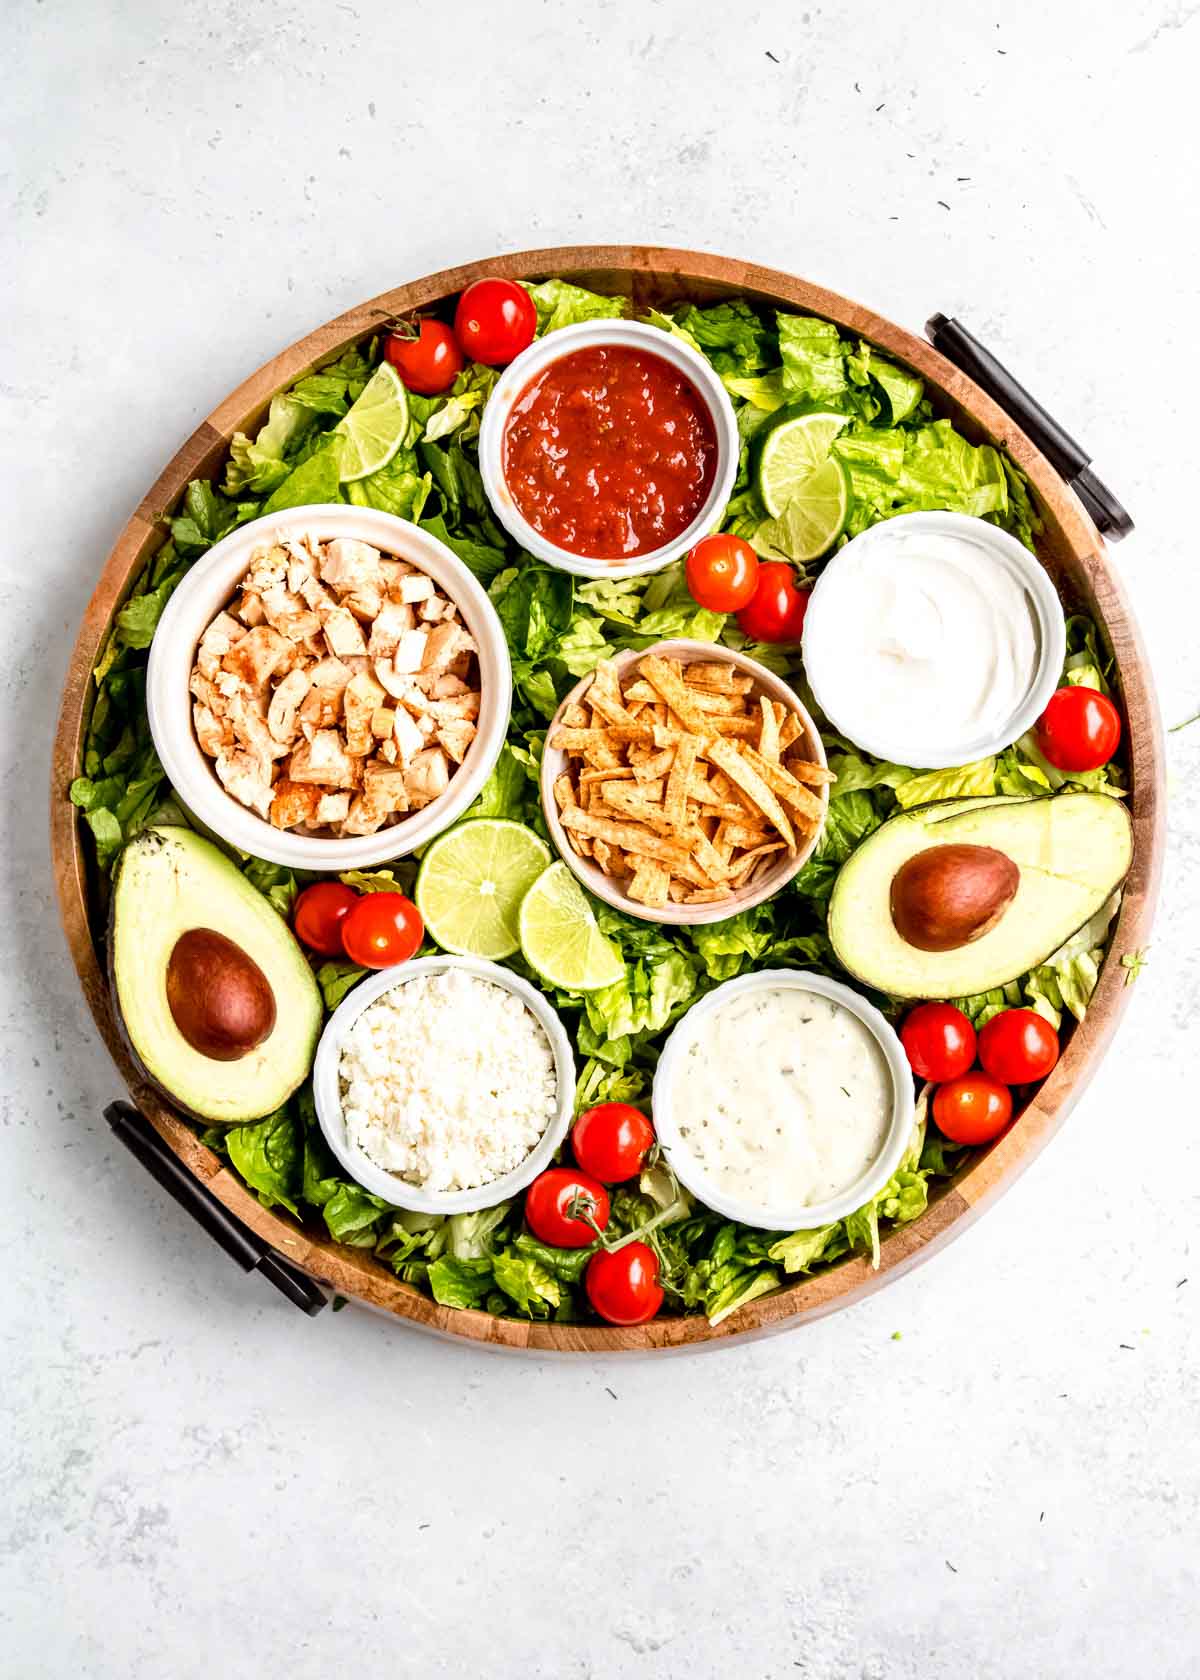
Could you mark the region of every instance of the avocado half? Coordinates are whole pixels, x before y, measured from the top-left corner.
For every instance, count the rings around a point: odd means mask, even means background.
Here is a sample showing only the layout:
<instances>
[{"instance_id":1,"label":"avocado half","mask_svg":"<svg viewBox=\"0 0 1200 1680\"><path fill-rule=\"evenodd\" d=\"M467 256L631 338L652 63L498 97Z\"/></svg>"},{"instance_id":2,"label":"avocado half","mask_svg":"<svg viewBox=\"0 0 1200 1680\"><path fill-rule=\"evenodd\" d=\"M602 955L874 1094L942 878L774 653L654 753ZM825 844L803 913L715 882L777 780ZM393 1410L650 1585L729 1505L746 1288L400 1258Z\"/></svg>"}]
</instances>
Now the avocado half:
<instances>
[{"instance_id":1,"label":"avocado half","mask_svg":"<svg viewBox=\"0 0 1200 1680\"><path fill-rule=\"evenodd\" d=\"M119 1021L136 1060L169 1098L198 1118L227 1125L261 1118L281 1106L310 1072L322 1019L322 999L309 964L284 920L217 846L188 829L164 826L141 831L121 852L114 875L109 936L110 970Z\"/></svg>"},{"instance_id":2,"label":"avocado half","mask_svg":"<svg viewBox=\"0 0 1200 1680\"><path fill-rule=\"evenodd\" d=\"M1123 802L1106 794L1074 792L1044 797L1003 796L941 801L906 811L888 820L859 846L837 875L829 905L828 932L838 959L849 972L871 987L902 999L965 997L1003 986L1045 961L1096 913L1125 878L1132 860L1132 826ZM949 845L990 848L1007 856L1020 872L1015 894L988 931L951 950L925 950L908 943L897 930L892 913L892 883L903 866L927 849Z\"/></svg>"}]
</instances>

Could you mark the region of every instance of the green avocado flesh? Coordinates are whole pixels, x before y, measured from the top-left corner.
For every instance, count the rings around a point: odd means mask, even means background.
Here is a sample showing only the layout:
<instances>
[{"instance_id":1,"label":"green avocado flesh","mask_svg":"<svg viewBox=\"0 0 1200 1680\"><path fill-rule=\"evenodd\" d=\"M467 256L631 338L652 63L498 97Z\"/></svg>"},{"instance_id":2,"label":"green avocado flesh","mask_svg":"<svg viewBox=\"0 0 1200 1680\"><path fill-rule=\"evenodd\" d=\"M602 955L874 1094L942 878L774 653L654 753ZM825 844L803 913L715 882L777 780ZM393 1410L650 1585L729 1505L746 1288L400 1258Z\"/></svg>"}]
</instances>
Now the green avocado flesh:
<instances>
[{"instance_id":1,"label":"green avocado flesh","mask_svg":"<svg viewBox=\"0 0 1200 1680\"><path fill-rule=\"evenodd\" d=\"M1127 875L1132 857L1132 830L1122 802L1105 794L1073 792L1051 797L948 800L913 809L891 818L864 841L839 872L830 900L828 932L838 958L847 970L869 986L899 998L952 998L980 993L1009 983L1046 960L1098 911ZM1017 865L1021 877L1014 897L987 933L952 950L926 951L904 941L893 924L891 883L903 865L926 849L945 845L987 847L1003 853Z\"/></svg>"},{"instance_id":2,"label":"green avocado flesh","mask_svg":"<svg viewBox=\"0 0 1200 1680\"><path fill-rule=\"evenodd\" d=\"M164 826L143 831L125 846L115 872L110 927L110 965L119 1015L131 1048L151 1079L175 1102L198 1117L222 1124L261 1118L279 1107L303 1081L311 1067L322 1020L321 997L311 970L285 921L217 847L188 829ZM205 1054L188 1039L202 1036L192 1022L185 1038L168 997L168 970L176 1010L191 1010L202 1021L238 1019L235 1006L248 995L257 1008L260 1043ZM221 939L179 941L200 929ZM204 969L193 959L197 948L211 963Z\"/></svg>"}]
</instances>

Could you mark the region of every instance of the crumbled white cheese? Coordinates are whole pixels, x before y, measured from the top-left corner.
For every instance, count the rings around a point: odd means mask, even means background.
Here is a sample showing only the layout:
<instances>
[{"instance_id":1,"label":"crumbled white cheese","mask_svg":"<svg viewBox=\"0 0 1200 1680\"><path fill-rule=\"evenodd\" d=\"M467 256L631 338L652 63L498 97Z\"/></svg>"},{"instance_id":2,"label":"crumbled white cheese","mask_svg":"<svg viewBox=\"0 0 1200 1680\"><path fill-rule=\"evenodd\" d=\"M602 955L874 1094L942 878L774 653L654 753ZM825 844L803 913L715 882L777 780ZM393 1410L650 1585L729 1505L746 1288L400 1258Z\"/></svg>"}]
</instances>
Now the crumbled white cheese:
<instances>
[{"instance_id":1,"label":"crumbled white cheese","mask_svg":"<svg viewBox=\"0 0 1200 1680\"><path fill-rule=\"evenodd\" d=\"M480 1187L514 1170L533 1151L557 1107L557 1076L551 1047L543 1028L521 1000L506 989L454 968L399 984L374 1001L359 1016L347 1034L340 1061L344 1117L348 1138L379 1166L429 1191L441 1192Z\"/></svg>"}]
</instances>

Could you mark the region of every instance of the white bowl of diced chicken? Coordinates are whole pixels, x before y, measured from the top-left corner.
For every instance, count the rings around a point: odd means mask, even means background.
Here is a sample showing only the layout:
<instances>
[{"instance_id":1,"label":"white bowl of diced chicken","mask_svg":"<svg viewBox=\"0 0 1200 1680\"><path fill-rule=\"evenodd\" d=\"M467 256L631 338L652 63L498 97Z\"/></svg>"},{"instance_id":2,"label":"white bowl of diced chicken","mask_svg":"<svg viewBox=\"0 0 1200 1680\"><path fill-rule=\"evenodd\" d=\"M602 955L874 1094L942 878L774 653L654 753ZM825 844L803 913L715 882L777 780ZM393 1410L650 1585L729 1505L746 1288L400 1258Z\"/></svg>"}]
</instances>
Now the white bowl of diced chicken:
<instances>
[{"instance_id":1,"label":"white bowl of diced chicken","mask_svg":"<svg viewBox=\"0 0 1200 1680\"><path fill-rule=\"evenodd\" d=\"M415 525L381 511L334 504L290 509L249 523L221 541L188 572L164 610L151 647L146 702L155 747L176 793L199 821L239 850L293 868L345 870L397 858L418 849L462 815L483 788L503 744L511 707L511 671L503 632L487 595L465 565L441 542Z\"/></svg>"}]
</instances>

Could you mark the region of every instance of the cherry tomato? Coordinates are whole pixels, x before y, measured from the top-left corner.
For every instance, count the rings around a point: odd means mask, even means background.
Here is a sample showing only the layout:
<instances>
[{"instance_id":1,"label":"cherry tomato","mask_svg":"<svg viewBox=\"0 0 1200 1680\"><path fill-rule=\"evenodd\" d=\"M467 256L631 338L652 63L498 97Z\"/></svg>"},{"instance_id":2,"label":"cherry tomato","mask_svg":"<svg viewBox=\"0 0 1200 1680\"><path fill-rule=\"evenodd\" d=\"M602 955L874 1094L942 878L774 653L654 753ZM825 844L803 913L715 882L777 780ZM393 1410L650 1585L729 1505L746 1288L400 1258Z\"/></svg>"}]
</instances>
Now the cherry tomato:
<instances>
[{"instance_id":1,"label":"cherry tomato","mask_svg":"<svg viewBox=\"0 0 1200 1680\"><path fill-rule=\"evenodd\" d=\"M585 1110L575 1122L572 1132L572 1147L577 1161L584 1170L605 1183L621 1183L638 1175L655 1136L651 1123L639 1110L628 1104L607 1103Z\"/></svg>"},{"instance_id":2,"label":"cherry tomato","mask_svg":"<svg viewBox=\"0 0 1200 1680\"><path fill-rule=\"evenodd\" d=\"M1033 1009L1019 1008L1004 1011L987 1022L979 1034L979 1059L984 1069L995 1078L1009 1085L1025 1084L1041 1080L1054 1068L1059 1056L1059 1040L1054 1028Z\"/></svg>"},{"instance_id":3,"label":"cherry tomato","mask_svg":"<svg viewBox=\"0 0 1200 1680\"><path fill-rule=\"evenodd\" d=\"M613 1251L599 1250L588 1263L585 1275L585 1287L590 1303L599 1316L614 1324L626 1326L639 1324L653 1318L661 1307L665 1293L659 1283L659 1264L657 1256L647 1244L634 1240Z\"/></svg>"},{"instance_id":4,"label":"cherry tomato","mask_svg":"<svg viewBox=\"0 0 1200 1680\"><path fill-rule=\"evenodd\" d=\"M409 390L425 396L439 395L450 389L464 365L464 357L453 331L446 323L429 318L421 318L416 337L395 331L390 335L385 346L385 355Z\"/></svg>"},{"instance_id":5,"label":"cherry tomato","mask_svg":"<svg viewBox=\"0 0 1200 1680\"><path fill-rule=\"evenodd\" d=\"M539 1175L528 1188L525 1203L525 1218L534 1235L542 1242L558 1247L575 1248L588 1246L609 1222L610 1204L607 1192L600 1182L586 1173L567 1168L551 1168Z\"/></svg>"},{"instance_id":6,"label":"cherry tomato","mask_svg":"<svg viewBox=\"0 0 1200 1680\"><path fill-rule=\"evenodd\" d=\"M1012 1096L1007 1086L986 1073L969 1073L938 1087L933 1100L933 1115L938 1128L948 1139L963 1144L980 1144L991 1140L1006 1128L1012 1116Z\"/></svg>"},{"instance_id":7,"label":"cherry tomato","mask_svg":"<svg viewBox=\"0 0 1200 1680\"><path fill-rule=\"evenodd\" d=\"M358 902L359 895L341 882L328 880L319 882L303 890L296 899L293 915L293 926L297 937L311 949L326 956L337 957L343 954L341 930L345 917Z\"/></svg>"},{"instance_id":8,"label":"cherry tomato","mask_svg":"<svg viewBox=\"0 0 1200 1680\"><path fill-rule=\"evenodd\" d=\"M366 968L381 969L407 961L421 945L424 935L423 921L414 904L400 892L379 892L361 895L342 923L342 940L345 953L350 961Z\"/></svg>"},{"instance_id":9,"label":"cherry tomato","mask_svg":"<svg viewBox=\"0 0 1200 1680\"><path fill-rule=\"evenodd\" d=\"M753 641L773 643L792 643L800 640L809 599L808 592L797 589L795 569L786 562L771 561L759 564L757 589L749 604L738 612L737 621L744 634Z\"/></svg>"},{"instance_id":10,"label":"cherry tomato","mask_svg":"<svg viewBox=\"0 0 1200 1680\"><path fill-rule=\"evenodd\" d=\"M1079 773L1099 769L1114 756L1121 738L1121 717L1112 701L1096 690L1082 686L1069 686L1056 690L1036 726L1037 744L1044 757L1059 770L1070 773Z\"/></svg>"},{"instance_id":11,"label":"cherry tomato","mask_svg":"<svg viewBox=\"0 0 1200 1680\"><path fill-rule=\"evenodd\" d=\"M502 366L511 361L534 340L537 322L536 309L528 290L512 281L498 278L485 278L475 282L460 295L455 317L455 332L460 346L467 356L488 366Z\"/></svg>"},{"instance_id":12,"label":"cherry tomato","mask_svg":"<svg viewBox=\"0 0 1200 1680\"><path fill-rule=\"evenodd\" d=\"M715 612L735 612L747 606L755 596L759 577L759 560L749 543L728 533L719 533L702 539L688 554L686 562L686 581L690 593L699 606Z\"/></svg>"},{"instance_id":13,"label":"cherry tomato","mask_svg":"<svg viewBox=\"0 0 1200 1680\"><path fill-rule=\"evenodd\" d=\"M975 1059L976 1035L973 1025L962 1011L945 1002L927 1002L913 1009L904 1022L899 1034L911 1067L918 1078L939 1083L959 1077L970 1069Z\"/></svg>"}]
</instances>

